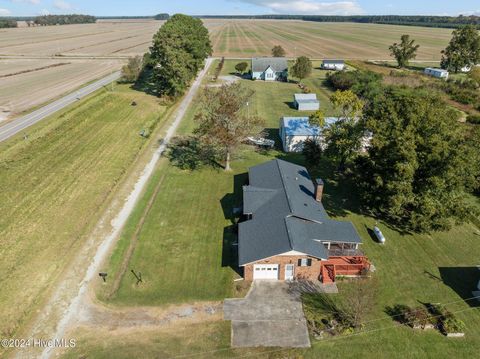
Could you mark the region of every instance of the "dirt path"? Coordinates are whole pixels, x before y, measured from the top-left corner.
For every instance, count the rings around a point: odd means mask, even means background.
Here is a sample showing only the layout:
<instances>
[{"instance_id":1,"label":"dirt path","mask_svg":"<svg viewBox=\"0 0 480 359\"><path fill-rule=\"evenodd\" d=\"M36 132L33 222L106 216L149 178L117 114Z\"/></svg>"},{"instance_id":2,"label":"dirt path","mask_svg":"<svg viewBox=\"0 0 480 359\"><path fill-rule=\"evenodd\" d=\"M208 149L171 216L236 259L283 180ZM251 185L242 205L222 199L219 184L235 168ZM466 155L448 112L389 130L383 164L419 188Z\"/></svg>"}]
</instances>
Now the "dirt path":
<instances>
[{"instance_id":1,"label":"dirt path","mask_svg":"<svg viewBox=\"0 0 480 359\"><path fill-rule=\"evenodd\" d=\"M89 293L90 285L93 279L97 279L99 269L116 242L118 236L141 195L160 158L184 116L186 111L200 87L202 81L214 59L207 59L205 67L199 74L175 112L173 121L160 144L136 181L134 186L123 203L118 200L113 203L97 224L93 232L78 255L69 268L64 274L49 300L39 313L30 331L25 337L58 340L62 339L72 324L79 320L78 314L83 312L84 318L95 318L95 312L100 313L97 309L92 309ZM50 358L55 351L55 348L31 348L14 353L16 358L26 358L39 357L45 359ZM104 235L106 226L108 230L108 235ZM114 218L108 226L109 218ZM126 323L117 321L119 325ZM157 317L149 315L152 319Z\"/></svg>"},{"instance_id":2,"label":"dirt path","mask_svg":"<svg viewBox=\"0 0 480 359\"><path fill-rule=\"evenodd\" d=\"M169 325L180 321L199 322L205 319L221 319L223 316L223 302L203 302L169 306L167 307L139 307L117 308L111 308L92 302L87 295L71 326L73 330L79 327L90 327L90 330L107 329L110 331L119 329L122 330L142 327L160 327Z\"/></svg>"}]
</instances>

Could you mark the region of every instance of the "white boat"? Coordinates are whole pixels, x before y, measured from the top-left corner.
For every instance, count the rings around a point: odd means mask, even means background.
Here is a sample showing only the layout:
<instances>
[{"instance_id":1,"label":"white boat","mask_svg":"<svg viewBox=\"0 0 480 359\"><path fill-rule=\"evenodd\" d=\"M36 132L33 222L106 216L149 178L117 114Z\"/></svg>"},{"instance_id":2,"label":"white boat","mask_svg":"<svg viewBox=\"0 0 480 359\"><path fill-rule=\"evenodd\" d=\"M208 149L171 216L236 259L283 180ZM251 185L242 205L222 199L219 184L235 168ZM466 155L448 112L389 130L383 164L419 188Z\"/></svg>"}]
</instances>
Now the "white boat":
<instances>
[{"instance_id":1,"label":"white boat","mask_svg":"<svg viewBox=\"0 0 480 359\"><path fill-rule=\"evenodd\" d=\"M249 142L258 146L264 147L273 148L275 144L275 141L269 139L263 138L248 137L247 140Z\"/></svg>"},{"instance_id":2,"label":"white boat","mask_svg":"<svg viewBox=\"0 0 480 359\"><path fill-rule=\"evenodd\" d=\"M380 229L376 226L375 226L373 231L374 231L376 238L377 236L378 241L380 244L384 244L386 240L383 234Z\"/></svg>"}]
</instances>

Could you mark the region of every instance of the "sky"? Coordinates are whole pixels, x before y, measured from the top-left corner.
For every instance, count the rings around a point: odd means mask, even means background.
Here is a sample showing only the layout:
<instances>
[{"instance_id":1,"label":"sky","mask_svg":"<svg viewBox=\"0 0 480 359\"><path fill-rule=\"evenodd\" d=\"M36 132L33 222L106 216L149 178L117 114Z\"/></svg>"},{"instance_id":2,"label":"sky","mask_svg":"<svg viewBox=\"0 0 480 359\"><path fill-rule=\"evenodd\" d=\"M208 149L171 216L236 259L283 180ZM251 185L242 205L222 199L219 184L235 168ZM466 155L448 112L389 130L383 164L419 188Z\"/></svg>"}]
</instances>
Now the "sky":
<instances>
[{"instance_id":1,"label":"sky","mask_svg":"<svg viewBox=\"0 0 480 359\"><path fill-rule=\"evenodd\" d=\"M182 13L192 15L230 15L271 14L346 15L369 14L375 15L382 14L415 15L480 15L480 0L458 0L454 1L436 0L340 0L9 0L0 0L0 16L29 16L45 14L54 14L77 13L101 16L146 16L161 13Z\"/></svg>"}]
</instances>

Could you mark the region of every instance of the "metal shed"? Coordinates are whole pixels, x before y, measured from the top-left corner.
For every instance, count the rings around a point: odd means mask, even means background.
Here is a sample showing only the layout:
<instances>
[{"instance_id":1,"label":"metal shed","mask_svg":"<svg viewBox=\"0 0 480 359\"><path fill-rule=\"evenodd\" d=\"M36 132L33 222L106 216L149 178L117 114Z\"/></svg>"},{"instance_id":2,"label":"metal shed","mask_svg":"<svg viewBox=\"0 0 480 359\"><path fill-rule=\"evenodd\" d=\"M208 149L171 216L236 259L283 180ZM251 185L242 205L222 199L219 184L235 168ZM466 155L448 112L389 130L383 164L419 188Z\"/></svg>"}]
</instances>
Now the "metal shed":
<instances>
[{"instance_id":1,"label":"metal shed","mask_svg":"<svg viewBox=\"0 0 480 359\"><path fill-rule=\"evenodd\" d=\"M319 110L320 106L320 102L317 99L317 98L316 94L295 94L294 97L294 103L296 108L300 111L314 111Z\"/></svg>"}]
</instances>

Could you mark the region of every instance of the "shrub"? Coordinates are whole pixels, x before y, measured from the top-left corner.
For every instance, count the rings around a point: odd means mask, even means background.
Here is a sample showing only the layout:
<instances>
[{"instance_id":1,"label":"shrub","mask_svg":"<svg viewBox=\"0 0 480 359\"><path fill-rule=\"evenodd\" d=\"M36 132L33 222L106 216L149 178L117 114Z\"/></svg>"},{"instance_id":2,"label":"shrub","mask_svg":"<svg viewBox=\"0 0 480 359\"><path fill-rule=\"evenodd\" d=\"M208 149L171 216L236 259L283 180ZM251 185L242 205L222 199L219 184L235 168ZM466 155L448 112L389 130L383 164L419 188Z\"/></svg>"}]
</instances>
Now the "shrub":
<instances>
[{"instance_id":1,"label":"shrub","mask_svg":"<svg viewBox=\"0 0 480 359\"><path fill-rule=\"evenodd\" d=\"M468 123L475 124L480 124L480 115L468 115L466 120Z\"/></svg>"},{"instance_id":2,"label":"shrub","mask_svg":"<svg viewBox=\"0 0 480 359\"><path fill-rule=\"evenodd\" d=\"M460 88L449 92L453 100L454 100L463 104L470 105L477 104L478 100L479 102L479 96L478 94L475 90L461 89Z\"/></svg>"},{"instance_id":3,"label":"shrub","mask_svg":"<svg viewBox=\"0 0 480 359\"><path fill-rule=\"evenodd\" d=\"M333 89L337 90L341 90L343 91L351 89L355 82L355 78L354 77L353 72L337 72L335 73L327 73L327 77L326 77L328 85L332 87Z\"/></svg>"},{"instance_id":4,"label":"shrub","mask_svg":"<svg viewBox=\"0 0 480 359\"><path fill-rule=\"evenodd\" d=\"M225 60L225 59L223 56L222 58L217 66L214 71L214 81L218 81L217 80L224 66Z\"/></svg>"},{"instance_id":5,"label":"shrub","mask_svg":"<svg viewBox=\"0 0 480 359\"><path fill-rule=\"evenodd\" d=\"M409 309L405 314L406 323L413 328L424 327L431 322L431 319L429 314L427 310L423 307L419 307L415 308L409 308Z\"/></svg>"},{"instance_id":6,"label":"shrub","mask_svg":"<svg viewBox=\"0 0 480 359\"><path fill-rule=\"evenodd\" d=\"M430 305L429 308L430 313L437 318L437 321L439 326L445 334L452 333L460 333L464 332L465 328L464 322L456 318L453 313L450 312L440 305Z\"/></svg>"},{"instance_id":7,"label":"shrub","mask_svg":"<svg viewBox=\"0 0 480 359\"><path fill-rule=\"evenodd\" d=\"M327 74L327 84L334 89L343 91L347 90L351 90L358 96L365 98L372 98L381 92L382 84L382 75L369 71L354 71L346 72L342 71L331 74Z\"/></svg>"},{"instance_id":8,"label":"shrub","mask_svg":"<svg viewBox=\"0 0 480 359\"><path fill-rule=\"evenodd\" d=\"M235 69L238 73L243 74L246 70L248 67L248 63L246 62L241 62L235 65Z\"/></svg>"},{"instance_id":9,"label":"shrub","mask_svg":"<svg viewBox=\"0 0 480 359\"><path fill-rule=\"evenodd\" d=\"M125 83L133 83L137 81L141 73L143 66L143 58L139 56L134 56L136 57L129 58L128 63L122 67L121 74L120 82Z\"/></svg>"},{"instance_id":10,"label":"shrub","mask_svg":"<svg viewBox=\"0 0 480 359\"><path fill-rule=\"evenodd\" d=\"M442 328L445 333L463 333L465 329L465 325L464 322L456 318L450 313L449 314L442 322Z\"/></svg>"},{"instance_id":11,"label":"shrub","mask_svg":"<svg viewBox=\"0 0 480 359\"><path fill-rule=\"evenodd\" d=\"M459 81L461 80L451 80L446 82L444 86L444 91L449 94L452 99L463 104L477 106L480 102L480 96L478 92L476 83L471 80Z\"/></svg>"}]
</instances>

